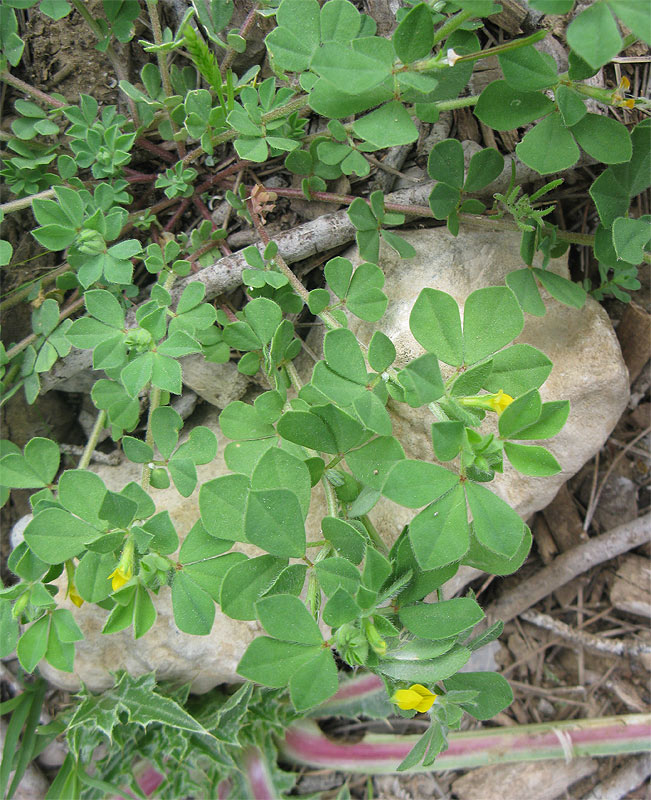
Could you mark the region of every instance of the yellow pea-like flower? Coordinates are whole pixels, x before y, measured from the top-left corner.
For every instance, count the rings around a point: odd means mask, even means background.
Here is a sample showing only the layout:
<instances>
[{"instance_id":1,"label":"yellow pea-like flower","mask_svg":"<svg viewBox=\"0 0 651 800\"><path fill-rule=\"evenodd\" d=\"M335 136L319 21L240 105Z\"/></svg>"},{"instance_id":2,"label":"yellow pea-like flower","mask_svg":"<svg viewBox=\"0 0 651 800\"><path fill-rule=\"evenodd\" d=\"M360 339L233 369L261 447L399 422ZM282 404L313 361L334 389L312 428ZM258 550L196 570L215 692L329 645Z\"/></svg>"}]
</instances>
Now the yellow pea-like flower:
<instances>
[{"instance_id":1,"label":"yellow pea-like flower","mask_svg":"<svg viewBox=\"0 0 651 800\"><path fill-rule=\"evenodd\" d=\"M131 578L133 574L133 565L135 545L132 539L128 538L124 547L118 564L116 568L108 577L112 582L112 590L116 591L122 588Z\"/></svg>"},{"instance_id":2,"label":"yellow pea-like flower","mask_svg":"<svg viewBox=\"0 0 651 800\"><path fill-rule=\"evenodd\" d=\"M112 587L113 591L116 591L123 587L130 579L133 573L132 568L122 569L119 565L108 577L112 582Z\"/></svg>"},{"instance_id":3,"label":"yellow pea-like flower","mask_svg":"<svg viewBox=\"0 0 651 800\"><path fill-rule=\"evenodd\" d=\"M499 415L513 402L514 398L506 394L501 388L497 393L455 398L460 405L472 408L480 408L496 412Z\"/></svg>"},{"instance_id":4,"label":"yellow pea-like flower","mask_svg":"<svg viewBox=\"0 0 651 800\"><path fill-rule=\"evenodd\" d=\"M500 389L498 393L488 401L491 408L499 415L512 403L514 398L504 392Z\"/></svg>"},{"instance_id":5,"label":"yellow pea-like flower","mask_svg":"<svg viewBox=\"0 0 651 800\"><path fill-rule=\"evenodd\" d=\"M437 695L433 693L421 684L413 684L409 688L396 691L390 701L394 703L403 710L415 710L421 713L429 711L436 699Z\"/></svg>"}]
</instances>

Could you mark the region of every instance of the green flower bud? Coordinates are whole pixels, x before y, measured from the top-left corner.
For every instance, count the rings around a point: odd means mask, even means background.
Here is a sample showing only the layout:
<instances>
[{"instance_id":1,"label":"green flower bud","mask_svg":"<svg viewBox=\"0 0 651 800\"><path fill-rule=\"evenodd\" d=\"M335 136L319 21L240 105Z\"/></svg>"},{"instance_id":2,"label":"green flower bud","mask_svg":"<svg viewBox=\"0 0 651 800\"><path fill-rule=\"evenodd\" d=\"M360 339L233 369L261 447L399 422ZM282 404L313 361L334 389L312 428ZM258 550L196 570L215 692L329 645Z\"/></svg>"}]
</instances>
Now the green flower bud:
<instances>
[{"instance_id":1,"label":"green flower bud","mask_svg":"<svg viewBox=\"0 0 651 800\"><path fill-rule=\"evenodd\" d=\"M170 485L170 479L167 470L161 467L159 467L152 470L150 478L150 484L153 488L160 489L167 489Z\"/></svg>"},{"instance_id":2,"label":"green flower bud","mask_svg":"<svg viewBox=\"0 0 651 800\"><path fill-rule=\"evenodd\" d=\"M367 660L369 647L367 639L362 632L351 623L347 623L336 630L334 637L334 642L337 649L343 659L351 666L360 666L365 664Z\"/></svg>"}]
</instances>

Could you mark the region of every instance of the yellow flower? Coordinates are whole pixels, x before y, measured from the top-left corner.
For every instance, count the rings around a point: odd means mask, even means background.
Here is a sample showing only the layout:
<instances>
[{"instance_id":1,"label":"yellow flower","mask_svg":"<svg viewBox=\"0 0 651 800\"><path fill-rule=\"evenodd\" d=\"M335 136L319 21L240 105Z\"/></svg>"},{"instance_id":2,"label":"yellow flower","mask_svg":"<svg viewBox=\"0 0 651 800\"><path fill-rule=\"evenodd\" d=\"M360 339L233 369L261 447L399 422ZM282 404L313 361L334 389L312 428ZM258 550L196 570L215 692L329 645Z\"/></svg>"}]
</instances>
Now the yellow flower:
<instances>
[{"instance_id":1,"label":"yellow flower","mask_svg":"<svg viewBox=\"0 0 651 800\"><path fill-rule=\"evenodd\" d=\"M76 587L72 581L70 581L68 587L68 596L73 603L80 608L84 601L82 597L80 596Z\"/></svg>"},{"instance_id":2,"label":"yellow flower","mask_svg":"<svg viewBox=\"0 0 651 800\"><path fill-rule=\"evenodd\" d=\"M66 572L68 580L68 586L66 595L77 607L81 607L84 601L82 597L79 594L74 582L74 578L75 568L72 560L68 559L65 563Z\"/></svg>"},{"instance_id":3,"label":"yellow flower","mask_svg":"<svg viewBox=\"0 0 651 800\"><path fill-rule=\"evenodd\" d=\"M429 711L438 696L422 685L418 684L414 684L407 689L397 690L390 700L404 710L415 710L421 713Z\"/></svg>"},{"instance_id":4,"label":"yellow flower","mask_svg":"<svg viewBox=\"0 0 651 800\"><path fill-rule=\"evenodd\" d=\"M128 538L122 552L119 562L116 568L107 578L112 579L112 590L116 591L123 587L131 578L133 574L133 559L135 546L132 538Z\"/></svg>"},{"instance_id":5,"label":"yellow flower","mask_svg":"<svg viewBox=\"0 0 651 800\"><path fill-rule=\"evenodd\" d=\"M625 93L630 89L630 82L627 77L623 76L620 81L612 96L613 105L620 107L630 108L634 108L635 104L635 99L625 97Z\"/></svg>"},{"instance_id":6,"label":"yellow flower","mask_svg":"<svg viewBox=\"0 0 651 800\"><path fill-rule=\"evenodd\" d=\"M512 403L514 398L504 392L501 388L498 393L466 397L459 397L455 398L460 405L473 408L480 408L493 411L499 415Z\"/></svg>"},{"instance_id":7,"label":"yellow flower","mask_svg":"<svg viewBox=\"0 0 651 800\"><path fill-rule=\"evenodd\" d=\"M125 570L119 566L107 577L112 580L112 587L113 591L116 591L123 587L130 579L133 573L131 567Z\"/></svg>"},{"instance_id":8,"label":"yellow flower","mask_svg":"<svg viewBox=\"0 0 651 800\"><path fill-rule=\"evenodd\" d=\"M513 397L505 393L500 389L498 393L489 399L488 403L491 408L500 415L513 401Z\"/></svg>"}]
</instances>

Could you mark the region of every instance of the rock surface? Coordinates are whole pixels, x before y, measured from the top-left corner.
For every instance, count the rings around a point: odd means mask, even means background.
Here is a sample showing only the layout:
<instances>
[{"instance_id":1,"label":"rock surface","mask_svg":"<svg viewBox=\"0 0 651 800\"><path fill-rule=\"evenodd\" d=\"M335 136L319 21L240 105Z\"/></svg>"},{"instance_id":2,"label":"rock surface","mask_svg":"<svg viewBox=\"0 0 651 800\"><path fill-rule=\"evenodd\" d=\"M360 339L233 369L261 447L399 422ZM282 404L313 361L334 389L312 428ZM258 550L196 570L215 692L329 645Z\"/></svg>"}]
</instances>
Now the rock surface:
<instances>
[{"instance_id":1,"label":"rock surface","mask_svg":"<svg viewBox=\"0 0 651 800\"><path fill-rule=\"evenodd\" d=\"M555 760L517 764L501 764L482 767L470 771L454 782L453 789L459 800L492 800L496 797L500 797L504 800L518 800L525 797L535 798L535 800L554 800L559 797L566 797L568 788L578 781L596 772L598 767L597 759L583 758L575 758L568 763L562 760Z\"/></svg>"},{"instance_id":2,"label":"rock surface","mask_svg":"<svg viewBox=\"0 0 651 800\"><path fill-rule=\"evenodd\" d=\"M240 398L245 394L250 383L250 378L237 371L236 365L230 362L219 364L208 362L199 354L192 354L181 359L184 385L191 388L197 394L212 405L222 409L231 402Z\"/></svg>"},{"instance_id":3,"label":"rock surface","mask_svg":"<svg viewBox=\"0 0 651 800\"><path fill-rule=\"evenodd\" d=\"M552 372L540 391L543 401L569 399L571 406L569 419L559 435L545 443L561 464L562 472L552 477L536 478L522 476L505 463L504 474L497 476L490 486L524 518L547 505L566 481L601 448L627 405L629 393L627 372L615 334L605 310L589 297L581 310L564 306L541 290L548 313L543 317L525 316L524 333L515 341L531 344L545 353L555 363ZM443 228L400 233L418 252L412 260L402 260L388 247L381 252L381 264L386 276L384 290L389 298L389 307L378 327L395 342L398 366L424 353L409 330L409 313L422 288L433 287L451 294L461 306L473 290L492 285L503 285L506 274L523 266L519 251L520 236L516 233L480 231L464 227L456 238ZM390 401L395 435L403 444L408 457L433 461L430 428L433 417L427 409L415 409ZM388 525L398 532L414 513L381 499L372 514L376 527L385 533ZM351 317L349 327L367 345L376 326ZM566 258L551 261L550 269L564 277L569 277ZM343 255L357 264L360 260L354 248Z\"/></svg>"}]
</instances>

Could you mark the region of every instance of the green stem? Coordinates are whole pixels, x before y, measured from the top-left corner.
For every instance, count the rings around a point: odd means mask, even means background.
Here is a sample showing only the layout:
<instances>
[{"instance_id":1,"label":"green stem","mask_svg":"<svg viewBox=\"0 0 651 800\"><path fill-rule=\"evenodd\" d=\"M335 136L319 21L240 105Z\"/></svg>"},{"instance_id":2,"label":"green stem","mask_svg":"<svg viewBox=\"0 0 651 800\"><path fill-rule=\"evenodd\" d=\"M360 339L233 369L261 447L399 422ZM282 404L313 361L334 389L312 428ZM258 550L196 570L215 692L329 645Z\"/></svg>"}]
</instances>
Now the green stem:
<instances>
[{"instance_id":1,"label":"green stem","mask_svg":"<svg viewBox=\"0 0 651 800\"><path fill-rule=\"evenodd\" d=\"M149 446L153 448L154 444L152 425L153 412L160 406L161 389L155 386L151 386L149 404L149 409L145 441ZM141 485L145 492L149 490L152 467L149 463L145 463L142 468Z\"/></svg>"},{"instance_id":2,"label":"green stem","mask_svg":"<svg viewBox=\"0 0 651 800\"><path fill-rule=\"evenodd\" d=\"M328 516L338 517L339 515L337 504L336 495L332 486L325 475L321 479L324 489L327 507Z\"/></svg>"},{"instance_id":3,"label":"green stem","mask_svg":"<svg viewBox=\"0 0 651 800\"><path fill-rule=\"evenodd\" d=\"M90 462L98 440L101 433L105 426L107 414L106 410L100 410L97 417L77 467L79 469L86 469Z\"/></svg>"},{"instance_id":4,"label":"green stem","mask_svg":"<svg viewBox=\"0 0 651 800\"><path fill-rule=\"evenodd\" d=\"M163 44L163 35L157 8L158 0L146 0L147 7L152 29L155 44L159 46ZM159 50L156 53L157 61L161 77L162 84L165 95L168 98L174 94L167 62L167 54ZM177 141L176 144L179 157L182 158L186 155L185 147L182 141ZM178 133L179 128L171 116L169 107L167 113L173 133Z\"/></svg>"},{"instance_id":5,"label":"green stem","mask_svg":"<svg viewBox=\"0 0 651 800\"><path fill-rule=\"evenodd\" d=\"M147 7L152 29L155 44L159 46L163 44L163 35L157 8L158 0L146 0ZM158 51L156 55L163 87L166 97L172 96L174 92L172 86L167 62L166 53Z\"/></svg>"},{"instance_id":6,"label":"green stem","mask_svg":"<svg viewBox=\"0 0 651 800\"><path fill-rule=\"evenodd\" d=\"M445 39L453 32L459 28L465 21L473 16L472 10L465 10L448 19L442 26L435 31L433 42L434 46Z\"/></svg>"},{"instance_id":7,"label":"green stem","mask_svg":"<svg viewBox=\"0 0 651 800\"><path fill-rule=\"evenodd\" d=\"M154 448L154 442L152 424L153 412L160 406L161 389L155 386L151 386L148 418L145 441L150 447ZM141 479L142 488L147 491L149 489L152 467L147 463L143 465ZM170 272L166 278L164 285L164 289L168 291L170 290L176 278L176 273Z\"/></svg>"},{"instance_id":8,"label":"green stem","mask_svg":"<svg viewBox=\"0 0 651 800\"><path fill-rule=\"evenodd\" d=\"M376 548L381 552L386 554L389 552L386 544L372 523L368 515L363 515L360 519L368 533Z\"/></svg>"},{"instance_id":9,"label":"green stem","mask_svg":"<svg viewBox=\"0 0 651 800\"><path fill-rule=\"evenodd\" d=\"M20 363L13 363L8 370L2 381L4 388L7 389L13 385L14 380L20 369Z\"/></svg>"},{"instance_id":10,"label":"green stem","mask_svg":"<svg viewBox=\"0 0 651 800\"><path fill-rule=\"evenodd\" d=\"M439 101L433 104L439 111L453 110L476 105L479 99L479 95L470 95L472 96L462 97L450 100L443 101Z\"/></svg>"},{"instance_id":11,"label":"green stem","mask_svg":"<svg viewBox=\"0 0 651 800\"><path fill-rule=\"evenodd\" d=\"M288 376L293 387L297 393L302 389L302 383L293 362L288 362L284 365Z\"/></svg>"},{"instance_id":12,"label":"green stem","mask_svg":"<svg viewBox=\"0 0 651 800\"><path fill-rule=\"evenodd\" d=\"M515 40L478 52L460 56L455 60L455 64L467 61L473 61L489 57L496 54L507 52L531 45L545 38L547 34L547 30L542 30L524 38Z\"/></svg>"}]
</instances>

